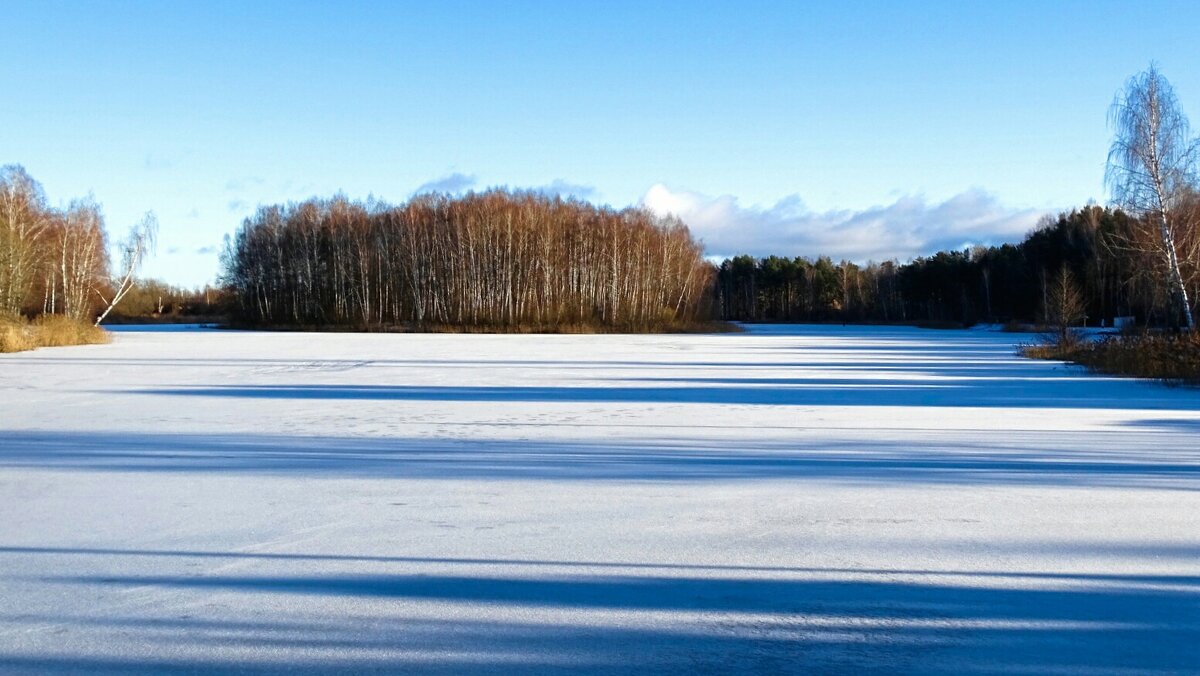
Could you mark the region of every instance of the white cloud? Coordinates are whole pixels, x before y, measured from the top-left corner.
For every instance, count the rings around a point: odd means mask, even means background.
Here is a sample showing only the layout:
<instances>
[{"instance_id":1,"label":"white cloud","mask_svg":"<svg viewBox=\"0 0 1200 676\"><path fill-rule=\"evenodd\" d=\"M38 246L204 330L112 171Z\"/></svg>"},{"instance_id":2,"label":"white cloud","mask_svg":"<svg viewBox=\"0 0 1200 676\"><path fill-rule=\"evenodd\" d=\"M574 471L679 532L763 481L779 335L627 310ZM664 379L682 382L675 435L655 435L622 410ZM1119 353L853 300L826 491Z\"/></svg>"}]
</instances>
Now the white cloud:
<instances>
[{"instance_id":1,"label":"white cloud","mask_svg":"<svg viewBox=\"0 0 1200 676\"><path fill-rule=\"evenodd\" d=\"M929 203L923 197L901 196L892 203L858 211L842 210L815 212L806 208L799 196L790 196L768 208L740 206L736 197L728 195L712 197L686 191L674 191L659 183L648 190L641 203L659 214L673 214L682 219L705 244L707 255L722 257L737 254L803 256L814 257L821 255L856 261L897 259L904 260L942 250L1017 241L1033 228L1044 212L1030 209L1018 210L1004 207L991 195L980 189L969 190L939 203Z\"/></svg>"},{"instance_id":2,"label":"white cloud","mask_svg":"<svg viewBox=\"0 0 1200 676\"><path fill-rule=\"evenodd\" d=\"M597 192L594 186L583 184L570 182L564 179L558 178L545 185L534 188L533 190L549 196L573 197L585 200L589 200L596 196Z\"/></svg>"},{"instance_id":3,"label":"white cloud","mask_svg":"<svg viewBox=\"0 0 1200 676\"><path fill-rule=\"evenodd\" d=\"M414 195L429 193L441 193L456 194L467 190L475 186L477 182L477 176L455 172L443 177L429 181L421 185L414 191Z\"/></svg>"}]
</instances>

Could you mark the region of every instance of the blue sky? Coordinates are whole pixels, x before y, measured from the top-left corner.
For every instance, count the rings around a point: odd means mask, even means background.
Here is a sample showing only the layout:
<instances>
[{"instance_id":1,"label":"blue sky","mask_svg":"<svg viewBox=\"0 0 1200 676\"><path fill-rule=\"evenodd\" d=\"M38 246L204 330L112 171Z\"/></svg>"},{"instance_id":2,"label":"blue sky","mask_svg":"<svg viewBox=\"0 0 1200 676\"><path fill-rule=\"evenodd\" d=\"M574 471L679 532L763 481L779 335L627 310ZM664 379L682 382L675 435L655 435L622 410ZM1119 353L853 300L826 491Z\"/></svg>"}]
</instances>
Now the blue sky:
<instances>
[{"instance_id":1,"label":"blue sky","mask_svg":"<svg viewBox=\"0 0 1200 676\"><path fill-rule=\"evenodd\" d=\"M1193 118L1200 116L1200 2L1028 2L828 3L778 2L379 2L8 2L4 7L0 164L22 163L57 204L92 191L105 208L110 231L119 233L150 209L162 222L158 253L145 272L178 284L199 285L215 277L219 243L258 205L338 192L401 201L423 186L456 190L502 185L570 192L616 206L640 203L684 216L715 256L739 252L901 258L966 243L1018 239L1043 213L1105 199L1102 177L1108 143L1107 109L1124 79L1156 60Z\"/></svg>"}]
</instances>

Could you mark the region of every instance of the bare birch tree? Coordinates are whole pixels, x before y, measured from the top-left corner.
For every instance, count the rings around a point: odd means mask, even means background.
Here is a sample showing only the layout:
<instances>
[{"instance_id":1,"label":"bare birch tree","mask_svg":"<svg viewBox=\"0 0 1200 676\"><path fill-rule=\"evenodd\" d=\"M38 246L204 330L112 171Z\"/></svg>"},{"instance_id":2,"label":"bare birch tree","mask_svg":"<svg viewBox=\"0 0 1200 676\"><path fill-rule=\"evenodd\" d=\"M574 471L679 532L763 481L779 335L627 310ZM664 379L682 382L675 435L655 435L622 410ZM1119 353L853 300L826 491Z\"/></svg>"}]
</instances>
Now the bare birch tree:
<instances>
[{"instance_id":1,"label":"bare birch tree","mask_svg":"<svg viewBox=\"0 0 1200 676\"><path fill-rule=\"evenodd\" d=\"M122 255L121 268L113 278L113 289L111 299L104 297L99 290L95 291L105 303L105 308L96 320L95 325L99 325L136 284L136 276L146 256L153 251L156 243L158 227L157 219L153 213L147 213L140 222L132 227L126 239L121 243Z\"/></svg>"},{"instance_id":2,"label":"bare birch tree","mask_svg":"<svg viewBox=\"0 0 1200 676\"><path fill-rule=\"evenodd\" d=\"M72 319L83 320L94 307L93 294L107 274L106 240L103 219L99 205L90 197L72 202L61 220L55 243L55 273L61 293L63 312Z\"/></svg>"},{"instance_id":3,"label":"bare birch tree","mask_svg":"<svg viewBox=\"0 0 1200 676\"><path fill-rule=\"evenodd\" d=\"M1106 180L1115 202L1155 230L1155 237L1150 238L1176 312L1183 316L1188 329L1193 331L1196 326L1180 266L1177 243L1183 224L1176 213L1193 185L1197 146L1190 136L1188 120L1181 110L1171 84L1152 65L1147 70L1132 77L1115 99L1109 114L1115 135L1108 157Z\"/></svg>"},{"instance_id":4,"label":"bare birch tree","mask_svg":"<svg viewBox=\"0 0 1200 676\"><path fill-rule=\"evenodd\" d=\"M1061 347L1067 347L1075 343L1077 339L1074 328L1086 319L1086 307L1085 300L1069 268L1064 266L1057 273L1050 284L1047 300L1047 306L1044 310L1048 326L1053 330L1055 344Z\"/></svg>"},{"instance_id":5,"label":"bare birch tree","mask_svg":"<svg viewBox=\"0 0 1200 676\"><path fill-rule=\"evenodd\" d=\"M50 214L42 188L20 165L0 166L0 314L16 315L20 312L43 260L44 247L41 239L51 222Z\"/></svg>"}]
</instances>

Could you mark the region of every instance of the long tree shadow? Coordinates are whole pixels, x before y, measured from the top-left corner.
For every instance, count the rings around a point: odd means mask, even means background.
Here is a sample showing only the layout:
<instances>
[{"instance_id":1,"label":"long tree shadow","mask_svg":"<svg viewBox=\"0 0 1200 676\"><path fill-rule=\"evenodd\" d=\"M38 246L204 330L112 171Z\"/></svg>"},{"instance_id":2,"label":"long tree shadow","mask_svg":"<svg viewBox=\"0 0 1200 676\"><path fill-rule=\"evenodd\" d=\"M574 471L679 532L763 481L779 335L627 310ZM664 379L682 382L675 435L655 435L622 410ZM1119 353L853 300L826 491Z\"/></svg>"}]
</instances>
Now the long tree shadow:
<instances>
[{"instance_id":1,"label":"long tree shadow","mask_svg":"<svg viewBox=\"0 0 1200 676\"><path fill-rule=\"evenodd\" d=\"M831 616L859 615L878 618L931 617L1052 622L1123 621L1163 630L1173 623L1189 633L1200 633L1200 584L1195 576L1152 576L1148 582L1137 577L1109 576L1125 584L1070 588L1015 588L890 581L883 577L873 580L825 580L622 575L542 577L507 577L433 574L385 575L362 574L263 576L219 575L193 576L116 575L45 578L45 582L60 583L246 590L254 592L427 599L556 607L753 612L812 612L813 601L819 598L820 614ZM1097 578L1064 576L1060 579L1095 582Z\"/></svg>"},{"instance_id":2,"label":"long tree shadow","mask_svg":"<svg viewBox=\"0 0 1200 676\"><path fill-rule=\"evenodd\" d=\"M322 618L327 608L385 602L386 613L366 625L332 618L303 625L265 619L251 623L210 618L164 622L148 617L55 618L60 622L139 636L152 653L189 654L234 645L341 656L342 662L308 663L296 656L285 666L301 671L337 668L484 670L509 665L541 671L568 667L629 670L628 654L640 655L644 669L676 671L685 668L742 672L853 673L868 671L931 673L1060 672L1083 673L1184 673L1200 668L1200 588L1194 576L1157 576L1153 581L1064 579L1058 584L998 585L980 577L954 581L897 579L899 571L837 579L838 570L815 570L810 574L761 577L614 575L331 574L91 575L42 578L48 584L94 588L163 588L196 595L217 593L245 604L278 603L281 597L296 614ZM0 653L0 666L52 670L113 665L81 656L34 659ZM472 609L451 619L429 619L417 610L446 606ZM464 644L476 651L468 662L454 655ZM214 668L233 666L198 662L184 666ZM136 659L114 665L140 671Z\"/></svg>"},{"instance_id":3,"label":"long tree shadow","mask_svg":"<svg viewBox=\"0 0 1200 676\"><path fill-rule=\"evenodd\" d=\"M116 471L253 473L290 474L317 477L363 477L409 479L492 479L670 481L749 480L804 480L864 484L925 484L1119 486L1195 490L1200 487L1200 453L1191 434L1168 431L1131 436L1120 432L1090 433L1082 445L1079 433L1011 432L1000 438L984 435L968 441L930 431L919 446L910 441L913 430L901 430L898 438L824 439L801 436L793 441L730 442L710 439L617 440L609 441L456 440L417 438L388 438L40 432L8 432L0 449L0 467Z\"/></svg>"},{"instance_id":4,"label":"long tree shadow","mask_svg":"<svg viewBox=\"0 0 1200 676\"><path fill-rule=\"evenodd\" d=\"M134 391L142 395L244 399L522 403L552 403L556 402L802 406L977 407L1200 411L1200 394L1131 382L1115 388L1099 388L1091 378L1065 378L1033 380L995 377L970 380L839 378L810 377L771 382L769 378L748 386L742 378L677 379L674 386L458 386L335 384L210 386L142 389Z\"/></svg>"}]
</instances>

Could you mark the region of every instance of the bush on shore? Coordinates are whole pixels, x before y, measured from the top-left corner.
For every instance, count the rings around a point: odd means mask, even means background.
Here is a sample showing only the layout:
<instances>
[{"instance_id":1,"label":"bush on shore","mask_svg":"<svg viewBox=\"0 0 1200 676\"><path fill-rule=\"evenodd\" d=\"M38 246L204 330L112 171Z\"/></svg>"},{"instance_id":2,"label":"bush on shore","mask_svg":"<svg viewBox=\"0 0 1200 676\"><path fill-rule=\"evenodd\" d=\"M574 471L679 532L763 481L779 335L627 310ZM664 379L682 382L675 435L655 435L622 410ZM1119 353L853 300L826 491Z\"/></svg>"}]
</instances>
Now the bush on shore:
<instances>
[{"instance_id":1,"label":"bush on shore","mask_svg":"<svg viewBox=\"0 0 1200 676\"><path fill-rule=\"evenodd\" d=\"M1050 340L1022 347L1022 352L1026 357L1074 362L1100 373L1157 379L1173 384L1200 385L1200 333L1190 332L1179 334L1151 334L1111 336L1097 341L1075 340L1062 341Z\"/></svg>"},{"instance_id":2,"label":"bush on shore","mask_svg":"<svg viewBox=\"0 0 1200 676\"><path fill-rule=\"evenodd\" d=\"M0 318L0 353L20 352L38 348L107 343L109 339L108 332L87 322L75 320L59 315L43 315L30 322L22 317L14 318L10 317Z\"/></svg>"}]
</instances>

